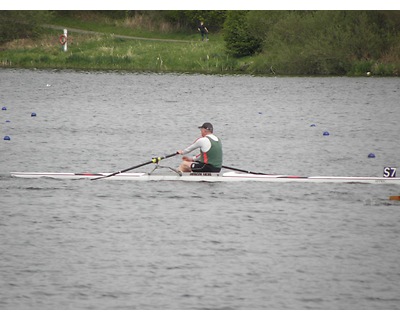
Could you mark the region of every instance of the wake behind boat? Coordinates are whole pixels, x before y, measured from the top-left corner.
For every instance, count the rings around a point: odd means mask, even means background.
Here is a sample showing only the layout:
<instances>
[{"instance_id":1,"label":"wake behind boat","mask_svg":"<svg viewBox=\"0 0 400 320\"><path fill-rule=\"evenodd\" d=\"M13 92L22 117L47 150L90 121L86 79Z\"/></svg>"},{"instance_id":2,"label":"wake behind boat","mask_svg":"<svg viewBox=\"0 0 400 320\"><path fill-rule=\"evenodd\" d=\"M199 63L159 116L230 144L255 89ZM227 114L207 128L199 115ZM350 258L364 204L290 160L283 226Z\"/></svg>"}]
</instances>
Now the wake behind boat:
<instances>
[{"instance_id":1,"label":"wake behind boat","mask_svg":"<svg viewBox=\"0 0 400 320\"><path fill-rule=\"evenodd\" d=\"M93 180L101 178L107 178L103 180L118 180L141 181L164 181L219 182L243 182L247 181L268 182L306 182L329 183L351 183L384 184L400 184L400 178L394 177L372 177L332 176L302 176L280 175L274 175L255 173L243 173L231 171L223 173L179 173L175 172L157 173L153 172L149 173L120 173L116 174L106 173L66 173L44 172L11 172L11 177L22 178L42 178L65 179L88 179Z\"/></svg>"}]
</instances>

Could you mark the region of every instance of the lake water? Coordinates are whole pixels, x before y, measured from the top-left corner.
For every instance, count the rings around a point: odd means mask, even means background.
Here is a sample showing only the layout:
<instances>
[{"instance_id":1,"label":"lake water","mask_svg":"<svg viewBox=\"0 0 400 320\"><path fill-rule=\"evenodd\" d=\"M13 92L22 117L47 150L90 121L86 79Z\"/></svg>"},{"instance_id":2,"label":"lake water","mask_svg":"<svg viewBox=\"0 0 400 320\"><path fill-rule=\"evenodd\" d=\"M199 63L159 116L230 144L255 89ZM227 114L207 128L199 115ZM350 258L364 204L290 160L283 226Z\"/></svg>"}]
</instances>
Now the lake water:
<instances>
[{"instance_id":1,"label":"lake water","mask_svg":"<svg viewBox=\"0 0 400 320\"><path fill-rule=\"evenodd\" d=\"M350 184L211 183L96 181L10 178L9 171L113 172L148 161L154 156L169 154L192 143L199 134L197 127L206 121L213 122L216 134L224 141L224 165L266 173L312 175L382 176L384 166L400 167L400 82L398 78L305 78L111 73L8 70L0 70L0 106L8 109L0 111L0 309L377 309L400 309L400 202L389 201L389 196L400 195L399 186ZM178 167L179 157L164 160L164 165ZM136 170L148 172L154 168L150 165ZM8 134L10 141L2 140ZM376 158L367 158L373 152Z\"/></svg>"}]
</instances>

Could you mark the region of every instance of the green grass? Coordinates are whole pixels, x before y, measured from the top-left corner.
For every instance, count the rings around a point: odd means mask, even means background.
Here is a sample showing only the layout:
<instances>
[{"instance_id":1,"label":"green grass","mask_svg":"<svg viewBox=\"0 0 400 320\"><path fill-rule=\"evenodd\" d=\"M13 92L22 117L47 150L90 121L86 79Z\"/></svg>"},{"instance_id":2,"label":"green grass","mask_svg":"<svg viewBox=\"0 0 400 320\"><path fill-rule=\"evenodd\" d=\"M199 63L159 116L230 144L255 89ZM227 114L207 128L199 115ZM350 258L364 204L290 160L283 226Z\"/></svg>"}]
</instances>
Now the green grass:
<instances>
[{"instance_id":1,"label":"green grass","mask_svg":"<svg viewBox=\"0 0 400 320\"><path fill-rule=\"evenodd\" d=\"M116 70L136 72L140 71L218 74L229 74L288 75L309 75L309 71L303 62L296 63L296 58L290 57L290 53L280 52L275 55L268 52L250 57L240 58L235 58L227 54L222 34L209 34L210 41L202 42L198 33L190 31L184 32L168 31L170 32L153 31L117 25L113 22L103 21L78 20L64 17L63 19L55 19L48 23L60 25L60 29L44 29L40 37L35 40L17 40L7 44L0 51L0 68L74 69L81 70ZM355 61L347 70L347 75L356 76L365 76L367 71L371 71L373 75L389 76L398 74L399 64L360 62ZM81 29L98 32L101 34L88 34L69 31L68 51L64 53L58 39L62 31L63 27ZM139 40L120 38L112 35L119 35L149 38L153 40ZM320 57L316 57L322 61L315 66L319 68L323 67L326 62ZM180 40L179 42L154 40L155 39ZM327 72L320 74L331 75Z\"/></svg>"},{"instance_id":2,"label":"green grass","mask_svg":"<svg viewBox=\"0 0 400 320\"><path fill-rule=\"evenodd\" d=\"M238 64L237 60L224 53L224 44L220 37L203 43L200 39L184 42L173 42L138 40L125 39L117 38L111 35L100 34L96 35L69 32L68 52L63 52L61 46L58 42L58 36L62 33L56 30L47 30L39 40L17 43L0 52L0 63L7 61L3 66L23 68L58 68L102 70L117 70L167 72L216 73L227 73L234 72Z\"/></svg>"},{"instance_id":3,"label":"green grass","mask_svg":"<svg viewBox=\"0 0 400 320\"><path fill-rule=\"evenodd\" d=\"M140 37L148 38L165 39L188 40L198 40L201 38L196 30L162 32L155 29L150 31L144 28L135 28L126 26L122 23L117 24L113 22L103 19L98 21L88 20L78 20L68 17L57 17L52 19L49 24L57 25L86 30L111 34ZM221 35L217 34L218 35L213 35L214 39L222 40Z\"/></svg>"}]
</instances>

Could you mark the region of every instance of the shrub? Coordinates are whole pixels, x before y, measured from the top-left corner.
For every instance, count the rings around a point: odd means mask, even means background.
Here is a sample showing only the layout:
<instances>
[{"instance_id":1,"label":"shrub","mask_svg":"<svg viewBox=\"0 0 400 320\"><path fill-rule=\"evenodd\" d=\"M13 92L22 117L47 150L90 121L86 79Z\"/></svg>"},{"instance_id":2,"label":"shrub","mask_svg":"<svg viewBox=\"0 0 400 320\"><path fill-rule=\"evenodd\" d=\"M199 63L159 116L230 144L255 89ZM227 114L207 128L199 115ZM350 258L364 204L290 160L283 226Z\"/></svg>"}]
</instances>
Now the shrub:
<instances>
[{"instance_id":1,"label":"shrub","mask_svg":"<svg viewBox=\"0 0 400 320\"><path fill-rule=\"evenodd\" d=\"M49 11L0 11L0 44L3 44L12 40L23 38L34 38L38 37L41 30L41 24L45 23L51 16L52 13Z\"/></svg>"},{"instance_id":2,"label":"shrub","mask_svg":"<svg viewBox=\"0 0 400 320\"><path fill-rule=\"evenodd\" d=\"M251 35L248 24L247 17L248 11L229 11L224 24L224 39L226 43L227 52L232 55L236 57L242 57L252 55L257 52L261 50L261 46L262 42L261 39Z\"/></svg>"}]
</instances>

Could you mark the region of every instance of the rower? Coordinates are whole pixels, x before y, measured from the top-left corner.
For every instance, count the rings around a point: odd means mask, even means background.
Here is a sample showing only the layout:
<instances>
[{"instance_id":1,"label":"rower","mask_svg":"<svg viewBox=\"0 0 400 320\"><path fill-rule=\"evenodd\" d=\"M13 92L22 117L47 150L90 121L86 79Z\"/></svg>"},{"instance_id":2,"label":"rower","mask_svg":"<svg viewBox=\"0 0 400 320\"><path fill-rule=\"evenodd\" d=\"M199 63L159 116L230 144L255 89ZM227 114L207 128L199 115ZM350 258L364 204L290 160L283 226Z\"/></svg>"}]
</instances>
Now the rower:
<instances>
[{"instance_id":1,"label":"rower","mask_svg":"<svg viewBox=\"0 0 400 320\"><path fill-rule=\"evenodd\" d=\"M201 137L197 139L194 143L183 150L179 150L178 153L184 155L196 149L200 149L200 154L193 157L183 156L181 165L179 166L178 170L182 172L220 172L222 167L223 153L221 140L217 136L213 134L213 125L206 121L202 126L198 127L201 132Z\"/></svg>"}]
</instances>

